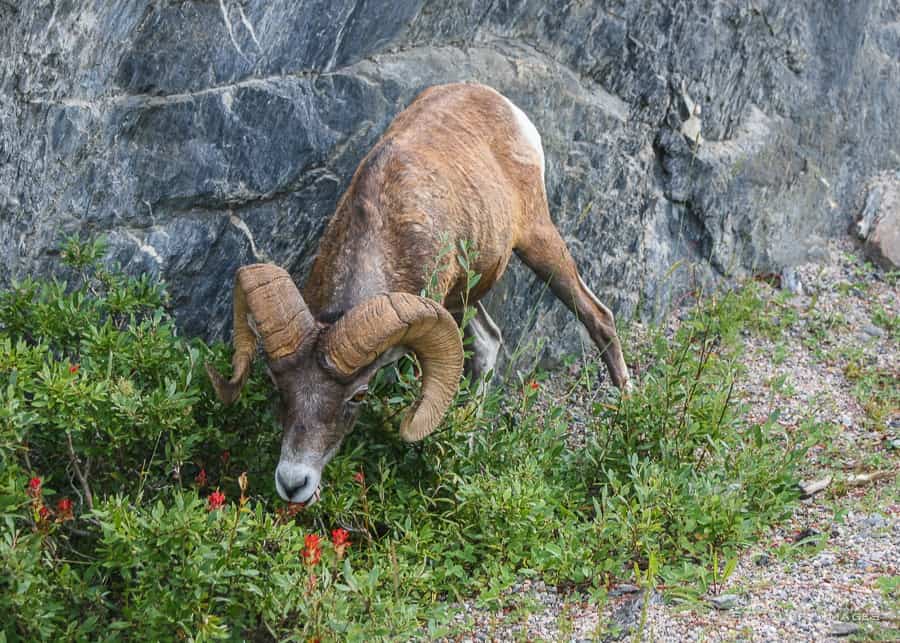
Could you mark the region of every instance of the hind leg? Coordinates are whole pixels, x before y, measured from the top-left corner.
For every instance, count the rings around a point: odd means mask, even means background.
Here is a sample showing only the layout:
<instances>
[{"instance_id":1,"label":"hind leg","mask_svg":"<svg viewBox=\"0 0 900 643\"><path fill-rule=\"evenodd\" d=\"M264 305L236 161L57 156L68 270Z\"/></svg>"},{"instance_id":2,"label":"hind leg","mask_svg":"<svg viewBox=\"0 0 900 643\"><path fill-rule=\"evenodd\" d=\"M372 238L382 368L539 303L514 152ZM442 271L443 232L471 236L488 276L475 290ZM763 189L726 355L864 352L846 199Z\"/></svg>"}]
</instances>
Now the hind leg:
<instances>
[{"instance_id":1,"label":"hind leg","mask_svg":"<svg viewBox=\"0 0 900 643\"><path fill-rule=\"evenodd\" d=\"M465 369L473 383L482 378L483 385L486 386L493 374L502 343L501 331L490 317L482 304L479 302L475 304L478 313L468 324L464 330L465 337L472 340L467 347L473 354L466 360Z\"/></svg>"},{"instance_id":2,"label":"hind leg","mask_svg":"<svg viewBox=\"0 0 900 643\"><path fill-rule=\"evenodd\" d=\"M629 386L629 376L616 330L613 313L599 301L583 281L565 243L545 210L531 226L516 248L517 255L543 280L548 282L553 293L577 315L598 347L614 385L621 389Z\"/></svg>"}]
</instances>

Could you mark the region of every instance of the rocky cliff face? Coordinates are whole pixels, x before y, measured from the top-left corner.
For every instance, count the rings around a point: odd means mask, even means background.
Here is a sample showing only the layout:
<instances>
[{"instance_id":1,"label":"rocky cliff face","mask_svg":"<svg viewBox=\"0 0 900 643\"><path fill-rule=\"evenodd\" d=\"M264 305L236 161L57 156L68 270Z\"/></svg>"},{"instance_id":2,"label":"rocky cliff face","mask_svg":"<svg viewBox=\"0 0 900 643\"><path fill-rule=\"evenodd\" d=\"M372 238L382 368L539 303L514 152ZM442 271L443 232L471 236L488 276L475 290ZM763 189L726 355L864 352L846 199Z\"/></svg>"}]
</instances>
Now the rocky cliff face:
<instances>
[{"instance_id":1,"label":"rocky cliff face","mask_svg":"<svg viewBox=\"0 0 900 643\"><path fill-rule=\"evenodd\" d=\"M231 279L237 265L256 260L275 260L302 281L320 233L355 166L397 112L427 85L458 80L483 81L507 95L530 115L544 138L551 209L587 280L620 315L651 311L696 280L774 269L807 259L824 237L845 233L859 188L867 177L900 164L900 3L896 0L747 0L620 0L573 2L534 0L120 0L0 0L0 281L45 271L60 235L80 230L107 233L114 256L130 270L159 272L169 283L176 313L185 332L223 338L228 333ZM528 272L516 265L488 303L512 347L524 328L523 311L534 310L539 331L554 334L553 353L578 346L577 324Z\"/></svg>"}]
</instances>

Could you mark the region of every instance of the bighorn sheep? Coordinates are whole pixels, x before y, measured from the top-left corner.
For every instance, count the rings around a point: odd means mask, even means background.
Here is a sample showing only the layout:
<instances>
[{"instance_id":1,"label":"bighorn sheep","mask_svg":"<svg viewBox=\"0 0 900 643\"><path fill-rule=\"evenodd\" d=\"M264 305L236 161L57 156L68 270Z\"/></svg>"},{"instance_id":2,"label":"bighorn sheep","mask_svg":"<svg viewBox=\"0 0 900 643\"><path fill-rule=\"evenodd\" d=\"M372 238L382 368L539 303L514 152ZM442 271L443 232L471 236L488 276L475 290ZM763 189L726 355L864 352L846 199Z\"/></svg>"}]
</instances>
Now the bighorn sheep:
<instances>
[{"instance_id":1,"label":"bighorn sheep","mask_svg":"<svg viewBox=\"0 0 900 643\"><path fill-rule=\"evenodd\" d=\"M565 244L550 218L544 182L544 157L539 133L524 113L494 89L475 84L452 84L427 88L395 120L358 167L323 236L302 296L287 272L271 264L242 266L235 277L233 377L228 381L207 364L209 376L220 399L227 404L235 399L246 381L260 336L272 377L282 396L283 441L275 478L279 496L291 502L309 502L318 499L321 472L355 422L369 380L379 368L412 350L422 366L422 396L402 422L399 435L406 441L419 441L436 428L454 398L463 368L463 349L454 315L460 315L467 275L454 260L439 274L437 288L443 304L418 296L430 278L426 272L447 242L469 241L478 254L470 267L482 276L469 298L478 311L466 330L474 339L469 371L476 378L494 367L501 341L501 333L478 301L502 275L513 251L576 313L599 348L614 385L624 388L629 378L611 313L585 285Z\"/></svg>"}]
</instances>

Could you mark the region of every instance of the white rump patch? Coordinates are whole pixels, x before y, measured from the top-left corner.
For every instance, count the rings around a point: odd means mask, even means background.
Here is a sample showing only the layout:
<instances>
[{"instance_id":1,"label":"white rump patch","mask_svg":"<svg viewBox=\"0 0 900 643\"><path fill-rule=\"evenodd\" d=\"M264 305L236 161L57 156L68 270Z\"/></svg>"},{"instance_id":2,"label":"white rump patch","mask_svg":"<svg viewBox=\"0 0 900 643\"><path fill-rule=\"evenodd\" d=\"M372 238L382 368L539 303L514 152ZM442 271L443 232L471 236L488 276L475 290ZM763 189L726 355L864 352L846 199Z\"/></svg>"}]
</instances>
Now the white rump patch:
<instances>
[{"instance_id":1,"label":"white rump patch","mask_svg":"<svg viewBox=\"0 0 900 643\"><path fill-rule=\"evenodd\" d=\"M540 134L532 122L524 112L507 98L504 95L504 99L510 107L520 131L525 141L535 152L540 161L541 174L542 180L544 177L544 169L545 161Z\"/></svg>"}]
</instances>

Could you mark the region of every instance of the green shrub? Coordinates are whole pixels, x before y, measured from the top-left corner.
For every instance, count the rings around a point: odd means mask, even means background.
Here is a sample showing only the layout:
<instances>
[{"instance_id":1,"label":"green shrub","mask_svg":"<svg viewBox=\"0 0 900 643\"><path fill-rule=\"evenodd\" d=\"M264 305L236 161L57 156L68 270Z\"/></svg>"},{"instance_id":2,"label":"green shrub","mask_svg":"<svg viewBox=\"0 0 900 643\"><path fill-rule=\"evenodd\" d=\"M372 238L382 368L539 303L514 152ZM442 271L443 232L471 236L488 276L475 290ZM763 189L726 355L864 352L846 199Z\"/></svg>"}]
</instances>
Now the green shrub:
<instances>
[{"instance_id":1,"label":"green shrub","mask_svg":"<svg viewBox=\"0 0 900 643\"><path fill-rule=\"evenodd\" d=\"M627 578L648 564L670 583L704 584L709 555L728 555L788 510L795 497L793 470L811 426L790 442L776 431L775 417L763 425L748 425L733 397L742 329L759 322L763 305L753 287L708 300L670 340L658 332L640 361L650 364L637 391L625 398L609 392L589 412L587 446L568 449L565 403L549 403L541 386L529 379L511 380L479 399L466 382L441 429L420 445L405 445L396 434L400 411L416 396L417 384L411 359L378 373L360 423L328 468L322 501L303 511L277 503L271 481L279 446L267 379L257 370L237 405L225 410L215 401L201 366L207 358L227 367L229 349L179 337L160 285L147 278L132 279L99 264L103 246L72 241L63 249L70 279L20 282L0 295L0 635L8 639L288 639L363 640L435 636L446 631L455 599L474 595L489 606L503 602L503 591L523 575L602 595L610 579ZM352 545L342 558L328 540L335 529L348 530ZM311 534L322 537L322 559L314 565L303 555ZM596 373L589 370L576 386L592 391ZM239 488L239 474L246 471L247 488Z\"/></svg>"}]
</instances>

